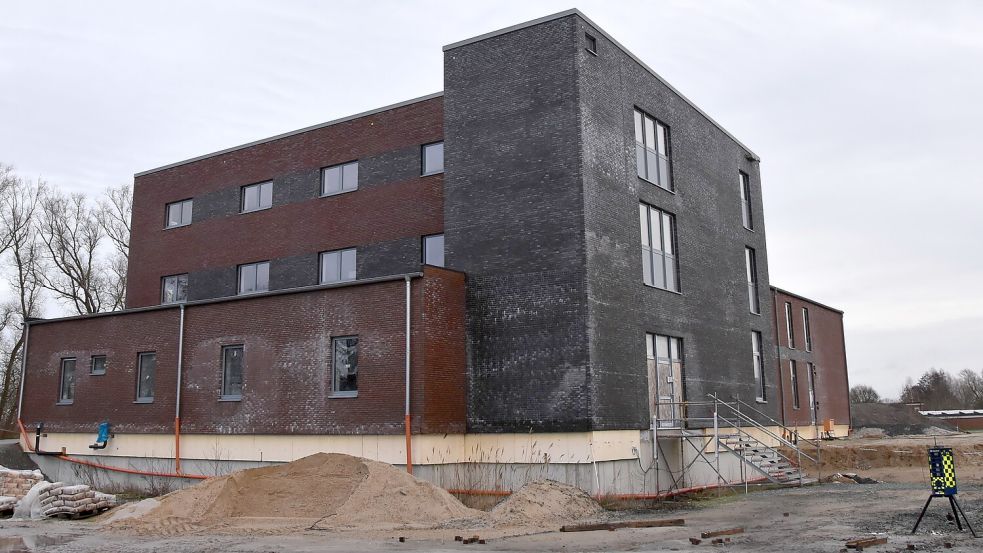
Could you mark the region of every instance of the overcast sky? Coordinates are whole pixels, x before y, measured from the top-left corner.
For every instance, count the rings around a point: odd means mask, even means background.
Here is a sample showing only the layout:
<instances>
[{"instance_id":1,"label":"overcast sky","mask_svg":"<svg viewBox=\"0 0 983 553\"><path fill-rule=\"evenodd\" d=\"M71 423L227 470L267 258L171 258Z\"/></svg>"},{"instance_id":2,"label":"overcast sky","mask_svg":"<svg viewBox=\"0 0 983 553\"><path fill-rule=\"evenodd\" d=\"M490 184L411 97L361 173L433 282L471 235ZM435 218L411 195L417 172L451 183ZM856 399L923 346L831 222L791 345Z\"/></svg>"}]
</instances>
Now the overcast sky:
<instances>
[{"instance_id":1,"label":"overcast sky","mask_svg":"<svg viewBox=\"0 0 983 553\"><path fill-rule=\"evenodd\" d=\"M983 153L983 2L824 2L508 1L492 2L453 1L257 2L6 2L0 5L0 162L14 164L21 174L93 194L110 185L132 182L133 173L216 150L441 90L443 45L576 6L760 155L772 283L844 310L851 384L871 384L884 394L896 397L905 378L930 368L983 369L983 216Z\"/></svg>"}]
</instances>

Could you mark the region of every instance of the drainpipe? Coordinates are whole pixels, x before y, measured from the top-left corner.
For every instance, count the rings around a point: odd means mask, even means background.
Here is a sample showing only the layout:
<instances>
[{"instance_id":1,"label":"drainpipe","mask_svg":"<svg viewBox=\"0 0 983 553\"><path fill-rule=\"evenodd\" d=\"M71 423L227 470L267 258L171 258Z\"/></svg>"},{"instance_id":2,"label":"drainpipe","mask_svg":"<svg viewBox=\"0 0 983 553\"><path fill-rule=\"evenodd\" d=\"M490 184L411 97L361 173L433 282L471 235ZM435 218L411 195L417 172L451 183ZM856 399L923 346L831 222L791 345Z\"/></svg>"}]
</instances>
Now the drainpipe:
<instances>
[{"instance_id":1,"label":"drainpipe","mask_svg":"<svg viewBox=\"0 0 983 553\"><path fill-rule=\"evenodd\" d=\"M178 343L177 354L176 399L174 430L175 438L175 458L174 463L175 469L175 473L181 474L180 437L180 416L183 362L183 344L184 334L185 306L182 302L180 306Z\"/></svg>"},{"instance_id":2,"label":"drainpipe","mask_svg":"<svg viewBox=\"0 0 983 553\"><path fill-rule=\"evenodd\" d=\"M409 474L413 474L412 464L411 421L410 406L411 364L411 276L405 276L405 310L406 314L405 331L405 417L404 421L405 427L406 451L406 469Z\"/></svg>"},{"instance_id":3,"label":"drainpipe","mask_svg":"<svg viewBox=\"0 0 983 553\"><path fill-rule=\"evenodd\" d=\"M23 344L21 368L18 405L17 410L17 420L21 421L21 414L25 381L26 370L28 349L29 329L29 325L27 321L23 321L23 327L24 337Z\"/></svg>"}]
</instances>

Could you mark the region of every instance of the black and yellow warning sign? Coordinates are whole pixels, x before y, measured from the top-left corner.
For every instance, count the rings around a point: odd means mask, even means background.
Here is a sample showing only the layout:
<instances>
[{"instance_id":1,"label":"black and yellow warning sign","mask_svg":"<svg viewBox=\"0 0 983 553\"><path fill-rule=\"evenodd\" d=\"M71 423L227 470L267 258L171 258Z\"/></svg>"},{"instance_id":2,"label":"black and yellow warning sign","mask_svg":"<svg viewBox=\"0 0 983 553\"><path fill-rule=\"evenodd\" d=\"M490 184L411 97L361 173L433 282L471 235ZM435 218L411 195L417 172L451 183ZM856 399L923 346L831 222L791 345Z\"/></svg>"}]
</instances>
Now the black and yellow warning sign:
<instances>
[{"instance_id":1,"label":"black and yellow warning sign","mask_svg":"<svg viewBox=\"0 0 983 553\"><path fill-rule=\"evenodd\" d=\"M930 475L931 479L932 492L934 496L943 497L954 496L957 492L957 488L953 454L951 448L943 447L934 447L928 449Z\"/></svg>"}]
</instances>

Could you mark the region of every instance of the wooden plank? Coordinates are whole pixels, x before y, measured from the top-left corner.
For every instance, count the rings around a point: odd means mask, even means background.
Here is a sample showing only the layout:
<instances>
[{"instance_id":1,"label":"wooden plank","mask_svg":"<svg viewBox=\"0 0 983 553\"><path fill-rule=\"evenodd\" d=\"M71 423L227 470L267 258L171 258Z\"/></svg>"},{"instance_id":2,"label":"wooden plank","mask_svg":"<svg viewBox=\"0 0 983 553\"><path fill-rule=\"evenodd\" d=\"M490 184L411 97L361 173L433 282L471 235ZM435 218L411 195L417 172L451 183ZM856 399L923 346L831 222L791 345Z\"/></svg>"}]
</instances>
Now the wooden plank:
<instances>
[{"instance_id":1,"label":"wooden plank","mask_svg":"<svg viewBox=\"0 0 983 553\"><path fill-rule=\"evenodd\" d=\"M701 533L701 538L711 538L721 536L739 534L744 533L744 527L736 527L727 529L712 531L708 531Z\"/></svg>"},{"instance_id":2,"label":"wooden plank","mask_svg":"<svg viewBox=\"0 0 983 553\"><path fill-rule=\"evenodd\" d=\"M565 525L561 527L560 532L566 532L597 531L602 530L614 530L620 528L643 528L658 527L681 526L685 525L684 519L656 519L654 520L644 520L626 521L606 523L596 523L569 525Z\"/></svg>"},{"instance_id":3,"label":"wooden plank","mask_svg":"<svg viewBox=\"0 0 983 553\"><path fill-rule=\"evenodd\" d=\"M870 538L866 538L851 540L846 543L846 547L850 549L860 549L876 545L886 544L888 540L886 537L872 537Z\"/></svg>"}]
</instances>

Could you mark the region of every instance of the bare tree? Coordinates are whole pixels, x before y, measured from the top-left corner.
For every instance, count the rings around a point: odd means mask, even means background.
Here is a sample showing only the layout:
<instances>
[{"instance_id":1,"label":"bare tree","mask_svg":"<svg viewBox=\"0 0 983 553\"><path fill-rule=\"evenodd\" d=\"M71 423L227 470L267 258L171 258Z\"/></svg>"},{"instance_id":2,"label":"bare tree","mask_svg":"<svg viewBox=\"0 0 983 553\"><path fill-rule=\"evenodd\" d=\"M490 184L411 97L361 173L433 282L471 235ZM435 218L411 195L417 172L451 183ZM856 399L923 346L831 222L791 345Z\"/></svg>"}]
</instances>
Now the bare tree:
<instances>
[{"instance_id":1,"label":"bare tree","mask_svg":"<svg viewBox=\"0 0 983 553\"><path fill-rule=\"evenodd\" d=\"M866 385L858 385L850 388L850 402L854 404L865 403L880 403L881 399L879 393L871 387Z\"/></svg>"},{"instance_id":2,"label":"bare tree","mask_svg":"<svg viewBox=\"0 0 983 553\"><path fill-rule=\"evenodd\" d=\"M97 218L103 230L115 249L115 253L108 261L106 269L111 273L107 292L113 305L112 310L123 309L125 302L125 296L132 209L132 189L128 184L108 188L99 203Z\"/></svg>"},{"instance_id":3,"label":"bare tree","mask_svg":"<svg viewBox=\"0 0 983 553\"><path fill-rule=\"evenodd\" d=\"M983 371L977 372L969 369L965 369L958 373L955 383L956 393L959 399L960 408L971 409L979 409L983 408Z\"/></svg>"}]
</instances>

